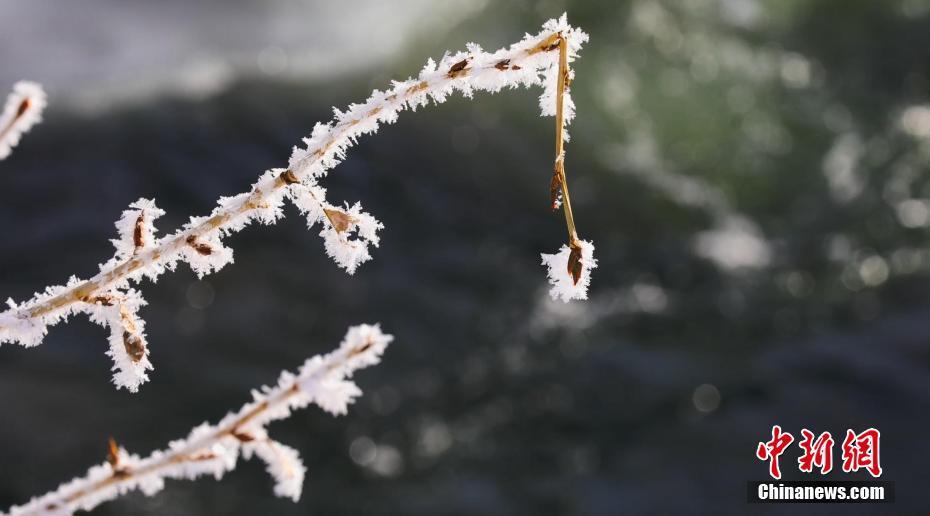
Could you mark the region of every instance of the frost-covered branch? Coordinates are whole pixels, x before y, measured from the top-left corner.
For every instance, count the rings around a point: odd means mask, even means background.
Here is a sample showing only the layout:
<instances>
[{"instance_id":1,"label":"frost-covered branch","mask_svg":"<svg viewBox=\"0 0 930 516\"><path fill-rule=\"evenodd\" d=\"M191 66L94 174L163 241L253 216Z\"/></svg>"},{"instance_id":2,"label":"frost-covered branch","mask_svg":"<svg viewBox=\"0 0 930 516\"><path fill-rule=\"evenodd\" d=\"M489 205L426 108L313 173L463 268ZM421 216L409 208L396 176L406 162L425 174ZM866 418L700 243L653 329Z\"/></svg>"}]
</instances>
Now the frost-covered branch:
<instances>
[{"instance_id":1,"label":"frost-covered branch","mask_svg":"<svg viewBox=\"0 0 930 516\"><path fill-rule=\"evenodd\" d=\"M203 424L193 429L187 438L171 442L166 449L154 452L144 458L129 453L111 440L108 461L90 468L86 475L61 485L57 490L35 498L25 505L11 508L8 514L14 516L46 514L67 515L79 510L90 510L100 504L137 489L150 496L163 489L165 479L194 479L208 474L218 479L235 468L240 455L247 459L254 455L266 463L268 472L275 480L274 493L279 496L298 500L302 490L305 468L296 450L268 437L266 427L269 422L289 417L293 410L315 404L334 415L342 415L362 392L351 379L353 371L378 363L385 349L393 337L382 333L377 325L360 325L349 329L339 348L328 354L315 356L306 361L296 374L283 371L276 386L252 392L253 400L234 413L230 413L215 425Z\"/></svg>"},{"instance_id":2,"label":"frost-covered branch","mask_svg":"<svg viewBox=\"0 0 930 516\"><path fill-rule=\"evenodd\" d=\"M579 238L574 220L565 168L565 156L564 143L569 139L565 127L574 112L574 106L566 92L575 74L568 66L569 45L565 37L558 40L559 57L556 81L557 81L555 116L556 121L555 142L555 157L553 173L550 183L550 199L552 210L563 207L568 233L568 246L563 246L557 254L541 253L542 264L547 266L549 280L551 284L550 295L553 299L561 299L564 303L574 299L586 299L591 270L597 267L597 262L593 257L594 245L589 241L584 241Z\"/></svg>"},{"instance_id":3,"label":"frost-covered branch","mask_svg":"<svg viewBox=\"0 0 930 516\"><path fill-rule=\"evenodd\" d=\"M46 105L46 95L40 84L28 81L20 81L15 84L12 92L8 97L3 111L0 115L0 160L7 158L18 143L22 134L26 132L33 126L41 121L41 115Z\"/></svg>"},{"instance_id":4,"label":"frost-covered branch","mask_svg":"<svg viewBox=\"0 0 930 516\"><path fill-rule=\"evenodd\" d=\"M21 304L8 299L8 309L0 314L0 343L15 342L28 347L41 343L49 327L77 313L85 313L111 330L109 354L114 358L115 384L135 392L151 370L142 322L135 313L145 302L130 285L146 277L153 281L167 270L174 270L179 262L186 262L200 278L233 262L232 250L224 246L222 239L255 221L270 225L282 217L283 199L291 199L311 227L320 223L326 253L350 274L371 258L369 247L378 246L381 224L357 204L330 204L319 181L344 158L359 136L376 132L381 123L394 123L401 111L443 102L455 91L470 99L475 91L497 92L506 87L543 86L540 104L543 115L557 116L557 188L563 196L571 250L565 261L551 262L549 274L553 281L552 295L568 299L585 297L590 271L596 264L589 252L583 254L573 224L564 167L563 142L569 137L563 128L574 118L574 107L567 89L572 73L568 68L588 36L569 25L564 17L546 22L542 31L504 49L489 53L470 43L465 51L445 55L438 63L430 59L417 77L394 82L388 91L375 90L365 103L350 105L344 112L336 109L333 122L316 125L304 146L294 148L287 168L271 169L262 174L249 191L230 197L222 197L210 216L195 217L173 234L157 239L152 222L163 213L151 200L141 199L132 204L117 223L119 238L114 240L115 257L100 266L99 273L86 281L73 277L64 285L49 287Z\"/></svg>"}]
</instances>

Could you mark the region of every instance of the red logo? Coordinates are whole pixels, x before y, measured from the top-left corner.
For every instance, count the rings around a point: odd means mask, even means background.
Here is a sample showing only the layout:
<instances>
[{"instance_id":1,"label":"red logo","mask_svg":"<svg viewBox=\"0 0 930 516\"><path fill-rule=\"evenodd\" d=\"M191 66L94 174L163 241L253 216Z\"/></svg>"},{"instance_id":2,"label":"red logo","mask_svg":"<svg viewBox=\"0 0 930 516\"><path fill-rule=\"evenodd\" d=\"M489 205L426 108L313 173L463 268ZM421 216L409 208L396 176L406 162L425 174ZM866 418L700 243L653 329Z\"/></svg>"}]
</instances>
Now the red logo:
<instances>
[{"instance_id":1,"label":"red logo","mask_svg":"<svg viewBox=\"0 0 930 516\"><path fill-rule=\"evenodd\" d=\"M815 466L819 468L822 475L825 475L833 469L833 450L834 440L829 432L824 432L815 438L815 434L807 429L801 429L802 439L799 444L803 451L802 455L798 460L799 467L800 471L808 473L812 472Z\"/></svg>"},{"instance_id":2,"label":"red logo","mask_svg":"<svg viewBox=\"0 0 930 516\"><path fill-rule=\"evenodd\" d=\"M864 469L877 479L882 473L880 462L880 432L874 428L870 428L858 434L849 428L842 444L842 469L846 474ZM797 461L800 472L812 473L816 467L823 476L833 470L833 450L835 442L830 432L823 432L818 435L804 427L801 431L801 440L797 443L802 452ZM758 443L755 455L760 460L769 461L769 475L775 479L781 479L781 472L779 458L795 440L791 433L782 431L780 425L773 425L772 436L769 441Z\"/></svg>"},{"instance_id":3,"label":"red logo","mask_svg":"<svg viewBox=\"0 0 930 516\"><path fill-rule=\"evenodd\" d=\"M794 441L794 437L789 433L782 433L780 426L774 425L772 428L772 439L767 442L759 442L756 451L756 457L761 460L769 460L769 471L771 476L776 479L781 479L781 474L779 464L779 458L784 452L787 447Z\"/></svg>"},{"instance_id":4,"label":"red logo","mask_svg":"<svg viewBox=\"0 0 930 516\"><path fill-rule=\"evenodd\" d=\"M842 468L844 472L853 472L864 469L877 478L883 473L880 464L879 450L880 432L876 429L870 428L856 435L852 430L847 430L847 434L842 445L843 451L843 463Z\"/></svg>"}]
</instances>

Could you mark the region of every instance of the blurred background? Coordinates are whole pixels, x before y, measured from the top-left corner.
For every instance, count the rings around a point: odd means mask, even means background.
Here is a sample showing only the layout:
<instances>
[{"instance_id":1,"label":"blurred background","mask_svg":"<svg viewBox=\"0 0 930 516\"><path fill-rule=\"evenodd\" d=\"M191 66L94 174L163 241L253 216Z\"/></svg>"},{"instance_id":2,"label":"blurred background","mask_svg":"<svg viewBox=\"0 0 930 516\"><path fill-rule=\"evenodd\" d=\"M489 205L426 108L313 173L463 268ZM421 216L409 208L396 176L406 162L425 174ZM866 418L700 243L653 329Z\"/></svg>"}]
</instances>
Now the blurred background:
<instances>
[{"instance_id":1,"label":"blurred background","mask_svg":"<svg viewBox=\"0 0 930 516\"><path fill-rule=\"evenodd\" d=\"M563 220L547 210L553 123L538 116L537 91L502 92L403 114L399 123L363 140L325 182L336 199L359 200L386 225L374 260L349 277L325 257L320 240L292 207L277 227L253 227L231 238L237 263L199 282L185 267L144 288L154 375L136 396L111 388L104 330L80 318L53 328L42 347L0 347L0 507L24 502L104 460L107 436L142 455L241 405L252 389L337 344L349 324L378 321L396 338L381 365L357 375L365 396L341 419L311 408L270 427L271 435L300 450L309 471L300 503L274 497L262 463L247 461L221 481L173 482L153 499L135 493L99 507L94 514L540 515L697 514L910 514L925 513L930 386L930 2L914 0L694 0L454 2L411 0L400 2L213 1L7 0L0 3L0 91L24 77L45 84L52 103L44 120L0 166L0 294L20 300L73 274L88 278L109 257L113 223L132 200L153 196L168 213L158 225L164 233L211 209L218 196L243 192L264 169L285 164L291 148L335 107L365 99L371 90L418 72L425 60L474 41L489 50L511 43L564 11L592 36L577 65L572 91L578 107L566 162L579 229L598 249L589 302L550 302L539 252L554 252L565 238ZM774 423L793 433L880 428L883 478L897 482L896 506L748 506L745 481L766 479L766 464L754 458L755 443L768 439ZM786 479L799 479L796 444L781 459ZM828 480L863 479L835 468Z\"/></svg>"}]
</instances>

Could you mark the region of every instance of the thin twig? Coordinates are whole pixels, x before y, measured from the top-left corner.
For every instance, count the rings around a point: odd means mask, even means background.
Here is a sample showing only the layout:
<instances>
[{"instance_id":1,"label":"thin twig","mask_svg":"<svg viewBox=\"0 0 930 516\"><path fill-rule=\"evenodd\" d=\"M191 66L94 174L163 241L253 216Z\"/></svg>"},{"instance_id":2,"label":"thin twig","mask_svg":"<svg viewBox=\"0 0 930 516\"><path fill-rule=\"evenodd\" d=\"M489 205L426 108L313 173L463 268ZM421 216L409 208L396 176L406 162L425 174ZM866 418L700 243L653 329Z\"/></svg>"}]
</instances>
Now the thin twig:
<instances>
[{"instance_id":1,"label":"thin twig","mask_svg":"<svg viewBox=\"0 0 930 516\"><path fill-rule=\"evenodd\" d=\"M559 61L556 116L555 151L556 156L555 165L555 172L558 177L563 199L563 209L566 221L569 242L570 246L576 246L579 238L575 226L569 191L564 164L565 159L564 146L564 96L569 74L567 59L567 49L565 40L560 34L558 39Z\"/></svg>"},{"instance_id":2,"label":"thin twig","mask_svg":"<svg viewBox=\"0 0 930 516\"><path fill-rule=\"evenodd\" d=\"M276 387L255 393L255 400L244 405L238 412L229 414L216 426L202 425L194 429L186 440L174 441L166 449L154 452L144 459L129 454L111 439L107 461L90 469L87 475L64 484L54 491L35 498L28 504L10 509L9 516L69 513L79 510L88 510L133 489L140 489L150 496L160 490L165 478L192 478L208 473L218 477L233 469L239 453L251 455L259 445L271 446L272 458L261 457L269 462L269 470L280 465L281 478L277 478L276 494L299 499L304 469L299 459L282 452L290 449L267 436L265 426L272 421L288 417L292 410L315 403L335 415L344 414L347 407L361 392L348 378L359 368L376 364L392 337L382 333L377 326L362 325L350 328L338 350L307 360L297 375L283 372Z\"/></svg>"}]
</instances>

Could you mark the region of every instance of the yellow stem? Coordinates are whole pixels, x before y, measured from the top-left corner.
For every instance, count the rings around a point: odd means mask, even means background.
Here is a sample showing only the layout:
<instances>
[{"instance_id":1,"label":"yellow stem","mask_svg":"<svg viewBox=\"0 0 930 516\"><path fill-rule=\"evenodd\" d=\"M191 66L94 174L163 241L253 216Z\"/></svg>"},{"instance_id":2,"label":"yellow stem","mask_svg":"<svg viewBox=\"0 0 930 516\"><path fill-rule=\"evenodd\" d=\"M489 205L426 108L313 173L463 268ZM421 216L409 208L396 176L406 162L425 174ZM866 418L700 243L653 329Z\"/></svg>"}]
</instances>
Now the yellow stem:
<instances>
[{"instance_id":1,"label":"yellow stem","mask_svg":"<svg viewBox=\"0 0 930 516\"><path fill-rule=\"evenodd\" d=\"M576 247L579 239L574 222L569 191L564 166L564 143L563 139L564 125L564 98L566 83L568 78L567 49L566 40L560 34L558 39L559 57L559 67L557 81L556 132L556 151L555 172L559 177L563 199L563 211L565 215L569 239L570 247Z\"/></svg>"}]
</instances>

